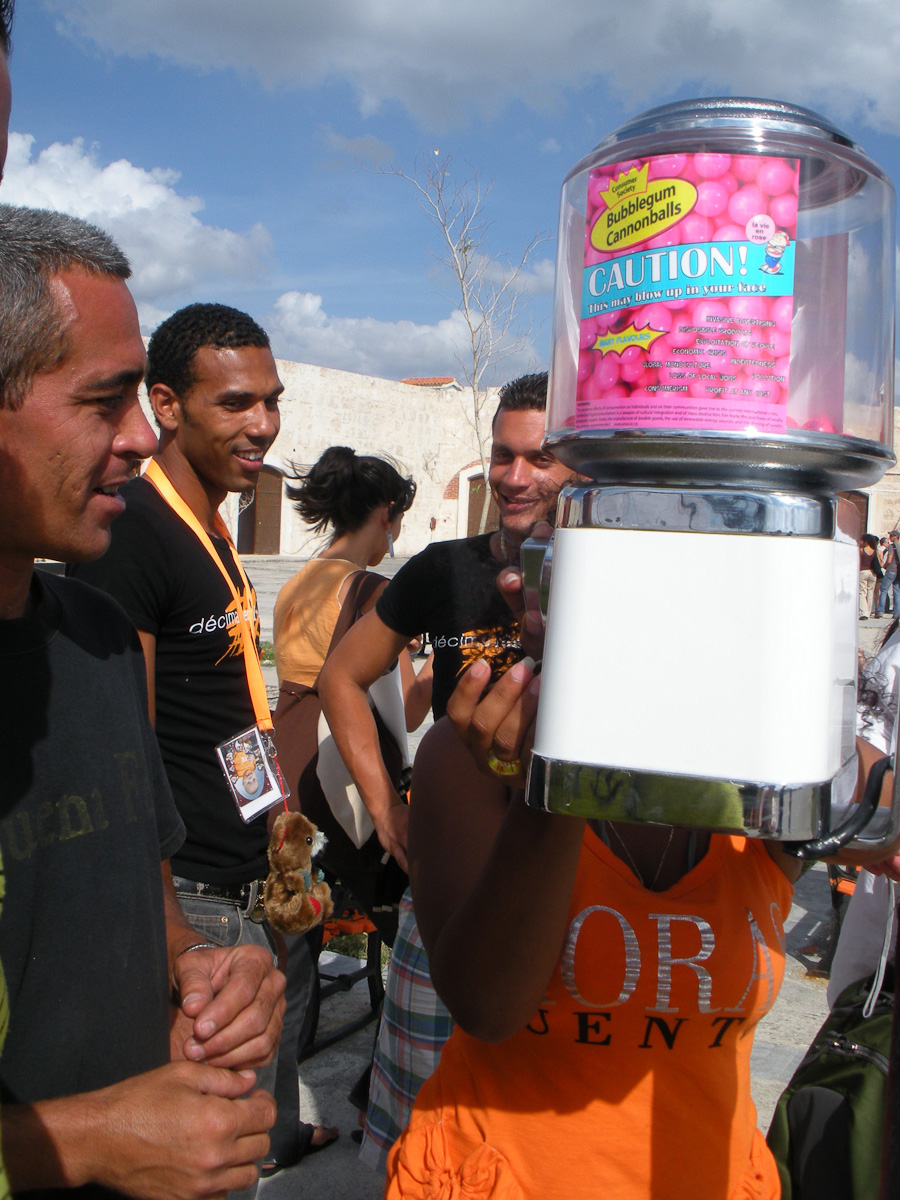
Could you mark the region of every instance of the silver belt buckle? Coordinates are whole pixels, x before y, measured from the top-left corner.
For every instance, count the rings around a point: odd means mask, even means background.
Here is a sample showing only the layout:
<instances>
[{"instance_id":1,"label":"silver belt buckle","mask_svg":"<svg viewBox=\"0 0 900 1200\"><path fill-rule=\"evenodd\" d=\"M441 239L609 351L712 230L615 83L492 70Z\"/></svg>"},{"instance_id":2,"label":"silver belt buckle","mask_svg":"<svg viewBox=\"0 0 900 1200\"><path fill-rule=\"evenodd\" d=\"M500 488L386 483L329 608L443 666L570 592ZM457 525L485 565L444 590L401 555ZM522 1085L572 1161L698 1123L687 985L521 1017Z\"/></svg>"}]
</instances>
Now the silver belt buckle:
<instances>
[{"instance_id":1,"label":"silver belt buckle","mask_svg":"<svg viewBox=\"0 0 900 1200\"><path fill-rule=\"evenodd\" d=\"M253 880L247 885L249 893L246 905L243 910L244 915L254 922L260 924L265 921L264 897L264 885L258 880Z\"/></svg>"}]
</instances>

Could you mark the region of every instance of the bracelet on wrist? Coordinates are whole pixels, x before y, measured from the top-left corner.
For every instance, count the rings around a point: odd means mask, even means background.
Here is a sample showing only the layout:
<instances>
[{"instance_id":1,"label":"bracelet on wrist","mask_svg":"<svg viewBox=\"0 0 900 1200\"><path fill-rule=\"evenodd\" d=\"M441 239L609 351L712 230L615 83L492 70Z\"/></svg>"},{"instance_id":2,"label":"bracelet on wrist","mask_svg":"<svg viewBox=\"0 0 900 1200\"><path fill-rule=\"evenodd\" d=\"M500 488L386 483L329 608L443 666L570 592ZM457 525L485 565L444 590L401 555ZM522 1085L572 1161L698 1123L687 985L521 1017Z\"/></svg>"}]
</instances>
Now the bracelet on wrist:
<instances>
[{"instance_id":1,"label":"bracelet on wrist","mask_svg":"<svg viewBox=\"0 0 900 1200\"><path fill-rule=\"evenodd\" d=\"M178 990L175 978L175 964L181 956L193 951L220 948L216 944L208 942L198 942L190 945L177 952L173 960L172 969L171 988L173 996L177 996Z\"/></svg>"},{"instance_id":2,"label":"bracelet on wrist","mask_svg":"<svg viewBox=\"0 0 900 1200\"><path fill-rule=\"evenodd\" d=\"M175 960L176 960L183 955L197 950L206 949L216 949L220 948L216 944L208 942L199 942L188 946L178 952L175 956Z\"/></svg>"}]
</instances>

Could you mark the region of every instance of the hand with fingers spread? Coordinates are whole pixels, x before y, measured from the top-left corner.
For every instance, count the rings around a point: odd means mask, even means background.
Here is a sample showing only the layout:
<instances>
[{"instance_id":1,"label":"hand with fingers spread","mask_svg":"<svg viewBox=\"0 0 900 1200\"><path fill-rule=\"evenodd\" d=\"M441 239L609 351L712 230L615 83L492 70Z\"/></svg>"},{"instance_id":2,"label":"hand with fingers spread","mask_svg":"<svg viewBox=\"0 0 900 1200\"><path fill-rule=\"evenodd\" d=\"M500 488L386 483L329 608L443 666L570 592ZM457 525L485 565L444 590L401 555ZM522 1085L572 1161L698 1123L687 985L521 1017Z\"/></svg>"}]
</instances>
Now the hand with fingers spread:
<instances>
[{"instance_id":1,"label":"hand with fingers spread","mask_svg":"<svg viewBox=\"0 0 900 1200\"><path fill-rule=\"evenodd\" d=\"M247 944L238 946L195 949L177 956L174 961L173 979L180 1002L180 1012L172 1031L172 1056L232 1069L256 1068L270 1061L278 1045L284 1011L284 976L274 965L270 954L261 946Z\"/></svg>"}]
</instances>

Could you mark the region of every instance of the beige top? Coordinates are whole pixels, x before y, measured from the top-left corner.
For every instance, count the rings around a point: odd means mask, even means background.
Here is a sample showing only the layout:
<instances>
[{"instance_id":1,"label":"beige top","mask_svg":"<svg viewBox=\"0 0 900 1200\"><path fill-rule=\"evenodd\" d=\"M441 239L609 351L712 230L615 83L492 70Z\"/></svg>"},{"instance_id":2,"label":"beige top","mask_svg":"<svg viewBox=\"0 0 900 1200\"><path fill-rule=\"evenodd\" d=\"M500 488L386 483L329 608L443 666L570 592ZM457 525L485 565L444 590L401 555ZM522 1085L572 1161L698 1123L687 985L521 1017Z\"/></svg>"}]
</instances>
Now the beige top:
<instances>
[{"instance_id":1,"label":"beige top","mask_svg":"<svg viewBox=\"0 0 900 1200\"><path fill-rule=\"evenodd\" d=\"M274 607L274 656L279 682L286 680L312 687L327 655L341 609L338 597L343 581L360 569L349 560L317 558L306 563L280 590Z\"/></svg>"}]
</instances>

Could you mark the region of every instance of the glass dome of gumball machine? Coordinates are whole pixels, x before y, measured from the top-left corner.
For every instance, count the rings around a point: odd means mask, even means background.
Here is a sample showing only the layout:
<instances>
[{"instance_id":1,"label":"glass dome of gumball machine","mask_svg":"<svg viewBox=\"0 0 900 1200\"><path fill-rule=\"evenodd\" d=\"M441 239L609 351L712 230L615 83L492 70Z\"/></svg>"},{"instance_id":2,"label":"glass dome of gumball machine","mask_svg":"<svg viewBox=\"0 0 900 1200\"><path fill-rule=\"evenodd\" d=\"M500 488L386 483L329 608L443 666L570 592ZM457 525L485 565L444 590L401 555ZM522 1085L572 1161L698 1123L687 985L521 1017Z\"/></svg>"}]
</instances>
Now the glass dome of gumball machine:
<instances>
[{"instance_id":1,"label":"glass dome of gumball machine","mask_svg":"<svg viewBox=\"0 0 900 1200\"><path fill-rule=\"evenodd\" d=\"M818 114L780 101L725 98L680 102L640 115L612 134L570 172L562 188L546 445L592 482L562 492L552 547L531 544L524 553L527 586L541 591L548 621L541 698L527 798L533 806L611 820L686 825L803 843L811 856L855 836L867 845L894 837L900 827L893 809L867 814L850 800L855 782L858 524L855 507L836 493L873 484L896 462L892 451L895 197L889 178L852 141Z\"/></svg>"}]
</instances>

